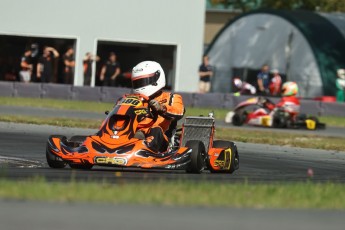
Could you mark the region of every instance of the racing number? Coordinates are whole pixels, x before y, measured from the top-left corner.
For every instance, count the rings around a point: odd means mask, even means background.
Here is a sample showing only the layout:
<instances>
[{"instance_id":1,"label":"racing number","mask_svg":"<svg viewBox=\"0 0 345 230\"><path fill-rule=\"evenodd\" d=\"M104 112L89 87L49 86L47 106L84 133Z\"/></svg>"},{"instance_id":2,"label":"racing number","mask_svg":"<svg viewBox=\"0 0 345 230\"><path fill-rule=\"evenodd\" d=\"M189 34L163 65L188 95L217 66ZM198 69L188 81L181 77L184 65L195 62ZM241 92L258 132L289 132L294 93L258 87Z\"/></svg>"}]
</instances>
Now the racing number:
<instances>
[{"instance_id":1,"label":"racing number","mask_svg":"<svg viewBox=\"0 0 345 230\"><path fill-rule=\"evenodd\" d=\"M139 104L140 102L141 101L135 98L127 98L120 104L126 104L135 106Z\"/></svg>"}]
</instances>

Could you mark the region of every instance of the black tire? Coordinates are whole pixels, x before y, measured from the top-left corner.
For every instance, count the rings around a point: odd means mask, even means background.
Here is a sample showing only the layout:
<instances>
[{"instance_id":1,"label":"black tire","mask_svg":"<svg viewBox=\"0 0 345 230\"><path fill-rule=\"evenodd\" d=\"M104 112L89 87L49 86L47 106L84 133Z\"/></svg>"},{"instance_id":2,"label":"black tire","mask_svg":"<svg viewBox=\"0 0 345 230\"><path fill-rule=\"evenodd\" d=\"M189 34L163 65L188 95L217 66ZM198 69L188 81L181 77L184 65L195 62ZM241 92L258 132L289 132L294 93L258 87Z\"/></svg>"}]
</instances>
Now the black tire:
<instances>
[{"instance_id":1,"label":"black tire","mask_svg":"<svg viewBox=\"0 0 345 230\"><path fill-rule=\"evenodd\" d=\"M191 149L192 149L191 156L190 155L191 161L188 166L187 165L186 172L189 173L200 174L203 170L205 166L205 163L206 153L204 145L201 141L193 140L188 140L185 146Z\"/></svg>"},{"instance_id":2,"label":"black tire","mask_svg":"<svg viewBox=\"0 0 345 230\"><path fill-rule=\"evenodd\" d=\"M241 113L235 113L232 118L232 124L235 126L242 126L244 123L245 119L245 115Z\"/></svg>"},{"instance_id":3,"label":"black tire","mask_svg":"<svg viewBox=\"0 0 345 230\"><path fill-rule=\"evenodd\" d=\"M82 143L86 140L87 136L75 135L77 136L73 136L69 139L69 143L70 142Z\"/></svg>"},{"instance_id":4,"label":"black tire","mask_svg":"<svg viewBox=\"0 0 345 230\"><path fill-rule=\"evenodd\" d=\"M73 169L89 170L90 169L94 166L93 165L88 163L79 164L69 163L69 166Z\"/></svg>"},{"instance_id":5,"label":"black tire","mask_svg":"<svg viewBox=\"0 0 345 230\"><path fill-rule=\"evenodd\" d=\"M217 140L213 141L213 148L222 148L226 149L230 148L233 154L232 153L231 159L230 170L226 171L219 171L213 170L211 166L209 165L209 170L213 173L228 173L232 174L235 170L239 169L239 156L238 152L237 147L234 142L221 140ZM207 163L209 164L209 162Z\"/></svg>"},{"instance_id":6,"label":"black tire","mask_svg":"<svg viewBox=\"0 0 345 230\"><path fill-rule=\"evenodd\" d=\"M287 118L283 115L277 114L279 115L277 115L273 117L272 126L275 128L285 128L287 125Z\"/></svg>"},{"instance_id":7,"label":"black tire","mask_svg":"<svg viewBox=\"0 0 345 230\"><path fill-rule=\"evenodd\" d=\"M49 166L49 167L54 168L64 168L67 164L66 162L59 160L58 160L57 156L56 156L49 151L49 149L48 145L49 145L47 142L46 153L46 159ZM58 137L62 139L67 137L64 136L56 136L54 137Z\"/></svg>"}]
</instances>

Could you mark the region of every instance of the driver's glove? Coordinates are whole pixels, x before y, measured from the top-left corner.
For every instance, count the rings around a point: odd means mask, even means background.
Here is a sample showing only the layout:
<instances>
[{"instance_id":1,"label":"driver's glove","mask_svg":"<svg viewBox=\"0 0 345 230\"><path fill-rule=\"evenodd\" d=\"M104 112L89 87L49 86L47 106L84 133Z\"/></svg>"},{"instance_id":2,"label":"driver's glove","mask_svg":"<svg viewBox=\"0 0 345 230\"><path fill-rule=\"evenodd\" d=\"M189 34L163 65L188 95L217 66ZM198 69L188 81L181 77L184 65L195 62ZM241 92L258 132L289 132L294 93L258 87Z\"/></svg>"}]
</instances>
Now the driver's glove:
<instances>
[{"instance_id":1,"label":"driver's glove","mask_svg":"<svg viewBox=\"0 0 345 230\"><path fill-rule=\"evenodd\" d=\"M166 106L163 105L156 100L151 100L149 103L150 107L154 110L157 111L157 112L162 114L166 112Z\"/></svg>"}]
</instances>

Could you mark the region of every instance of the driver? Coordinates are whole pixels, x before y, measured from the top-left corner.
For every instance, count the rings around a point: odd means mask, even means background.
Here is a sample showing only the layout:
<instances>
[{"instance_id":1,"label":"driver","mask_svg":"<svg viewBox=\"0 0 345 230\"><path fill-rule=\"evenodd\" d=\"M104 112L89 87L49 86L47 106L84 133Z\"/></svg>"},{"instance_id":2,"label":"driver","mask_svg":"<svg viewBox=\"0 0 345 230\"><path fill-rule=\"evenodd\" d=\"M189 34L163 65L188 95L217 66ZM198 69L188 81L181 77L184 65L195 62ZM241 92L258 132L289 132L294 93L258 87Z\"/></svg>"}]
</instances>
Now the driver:
<instances>
[{"instance_id":1,"label":"driver","mask_svg":"<svg viewBox=\"0 0 345 230\"><path fill-rule=\"evenodd\" d=\"M268 104L267 106L271 111L275 108L280 108L285 112L286 112L293 118L295 118L298 114L300 110L300 102L298 98L296 96L298 92L298 85L294 82L287 82L283 84L282 89L282 96L283 96L279 102L275 105Z\"/></svg>"},{"instance_id":2,"label":"driver","mask_svg":"<svg viewBox=\"0 0 345 230\"><path fill-rule=\"evenodd\" d=\"M278 109L280 109L289 114L291 118L295 119L298 114L299 114L300 106L300 102L298 98L296 96L298 92L298 85L294 82L287 82L283 84L282 89L282 96L283 96L280 101L276 104L271 103L265 98L260 98L258 103L262 105L274 114ZM269 115L265 109L261 108L255 111L252 115L254 117Z\"/></svg>"},{"instance_id":3,"label":"driver","mask_svg":"<svg viewBox=\"0 0 345 230\"><path fill-rule=\"evenodd\" d=\"M136 137L145 139L145 142L149 148L156 152L163 152L167 150L169 144L169 140L166 134L170 131L169 130L176 127L177 121L183 117L185 110L181 95L169 92L162 91L166 84L164 71L159 63L152 61L145 61L136 65L133 69L131 78L133 90L134 92L145 96L149 98L149 105L154 111L158 113L158 117L155 123L150 128L142 129L136 134Z\"/></svg>"}]
</instances>

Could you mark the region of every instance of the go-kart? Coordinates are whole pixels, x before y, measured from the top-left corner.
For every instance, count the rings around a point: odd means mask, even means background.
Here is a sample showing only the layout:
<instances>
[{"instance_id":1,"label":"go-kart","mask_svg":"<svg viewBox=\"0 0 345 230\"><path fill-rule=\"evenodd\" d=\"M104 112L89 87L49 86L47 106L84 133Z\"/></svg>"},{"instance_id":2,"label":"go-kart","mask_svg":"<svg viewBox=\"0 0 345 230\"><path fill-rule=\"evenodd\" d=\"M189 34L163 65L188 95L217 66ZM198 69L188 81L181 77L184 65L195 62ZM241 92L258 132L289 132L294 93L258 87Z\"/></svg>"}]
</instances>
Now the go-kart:
<instances>
[{"instance_id":1,"label":"go-kart","mask_svg":"<svg viewBox=\"0 0 345 230\"><path fill-rule=\"evenodd\" d=\"M225 123L231 123L235 126L241 126L244 124L267 127L280 128L304 128L310 130L325 129L326 125L324 123L320 123L317 117L313 116L308 116L305 114L300 114L293 116L282 108L277 108L273 105L275 105L270 99L262 97L253 97L255 98L250 98L240 103L235 107L233 111L228 112L225 118Z\"/></svg>"},{"instance_id":2,"label":"go-kart","mask_svg":"<svg viewBox=\"0 0 345 230\"><path fill-rule=\"evenodd\" d=\"M150 127L154 124L158 116L157 112L149 106L149 100L141 95L126 95L116 103L111 112L106 112L107 116L96 134L88 136L74 136L69 139L67 137L59 135L53 135L48 138L46 150L46 157L48 165L52 168L63 168L68 164L71 168L80 169L91 169L94 165L118 167L133 167L147 169L179 169L184 170L189 173L201 173L205 168L214 173L221 172L228 173L232 173L239 168L239 156L236 145L231 141L214 140L215 121L213 116L203 117L187 117L181 129L176 129L171 136L170 144L166 152L156 152L149 148L145 139L136 135L138 130Z\"/></svg>"}]
</instances>

